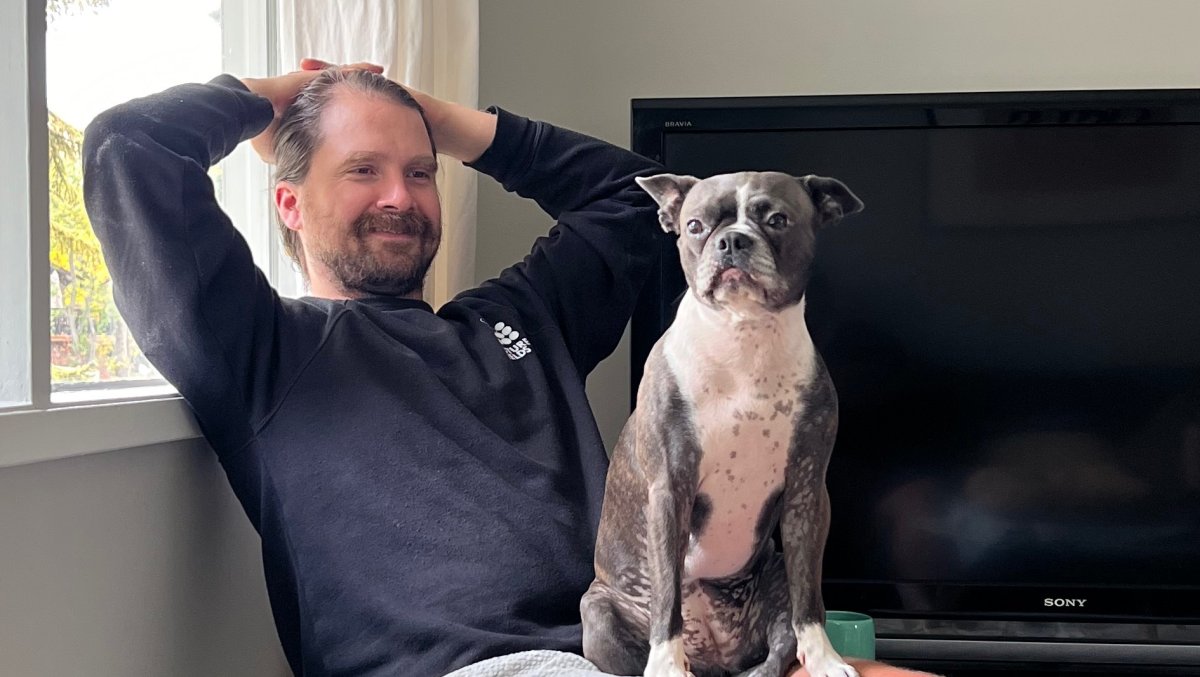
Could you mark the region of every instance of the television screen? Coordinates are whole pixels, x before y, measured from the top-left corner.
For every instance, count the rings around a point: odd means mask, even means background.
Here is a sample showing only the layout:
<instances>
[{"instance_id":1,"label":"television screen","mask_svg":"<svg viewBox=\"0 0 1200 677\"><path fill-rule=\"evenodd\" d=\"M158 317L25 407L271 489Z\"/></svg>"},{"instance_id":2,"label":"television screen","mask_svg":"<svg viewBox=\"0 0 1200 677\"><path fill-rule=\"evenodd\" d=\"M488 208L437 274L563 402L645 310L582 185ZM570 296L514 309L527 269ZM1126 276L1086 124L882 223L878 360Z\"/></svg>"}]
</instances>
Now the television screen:
<instances>
[{"instance_id":1,"label":"television screen","mask_svg":"<svg viewBox=\"0 0 1200 677\"><path fill-rule=\"evenodd\" d=\"M672 172L702 177L747 169L832 176L845 182L866 204L865 212L822 230L806 299L808 327L839 391L840 428L827 479L834 516L825 556L826 604L879 615L882 634L1044 638L1087 637L1125 641L1200 644L1200 488L1200 91L1149 91L634 101L634 150L660 160ZM684 286L673 244L664 249L660 271L644 293L633 327L634 387L647 352L667 324Z\"/></svg>"}]
</instances>

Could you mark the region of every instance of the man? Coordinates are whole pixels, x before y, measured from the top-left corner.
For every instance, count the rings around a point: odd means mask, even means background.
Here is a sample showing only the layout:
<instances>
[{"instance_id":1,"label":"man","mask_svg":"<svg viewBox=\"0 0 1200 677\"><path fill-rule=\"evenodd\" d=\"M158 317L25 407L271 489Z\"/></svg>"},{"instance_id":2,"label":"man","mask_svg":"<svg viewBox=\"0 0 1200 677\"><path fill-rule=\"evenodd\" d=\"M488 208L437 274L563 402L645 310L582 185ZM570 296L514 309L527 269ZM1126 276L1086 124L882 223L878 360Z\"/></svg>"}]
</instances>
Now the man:
<instances>
[{"instance_id":1,"label":"man","mask_svg":"<svg viewBox=\"0 0 1200 677\"><path fill-rule=\"evenodd\" d=\"M264 569L274 617L290 667L304 675L437 675L482 659L532 649L580 651L578 600L592 579L592 554L607 459L583 390L586 375L618 342L661 236L654 204L632 180L661 170L653 163L609 144L498 110L476 111L407 91L368 68L325 68L313 61L302 71L274 78L237 80L229 75L130 102L99 115L85 133L84 183L87 208L113 276L117 303L144 351L187 400L262 540ZM421 298L424 275L440 241L442 223L436 184L437 151L470 165L540 204L558 223L524 260L434 312ZM285 245L301 266L313 296L298 300L277 297L215 199L207 169L252 137L256 148L280 167L274 195Z\"/></svg>"}]
</instances>

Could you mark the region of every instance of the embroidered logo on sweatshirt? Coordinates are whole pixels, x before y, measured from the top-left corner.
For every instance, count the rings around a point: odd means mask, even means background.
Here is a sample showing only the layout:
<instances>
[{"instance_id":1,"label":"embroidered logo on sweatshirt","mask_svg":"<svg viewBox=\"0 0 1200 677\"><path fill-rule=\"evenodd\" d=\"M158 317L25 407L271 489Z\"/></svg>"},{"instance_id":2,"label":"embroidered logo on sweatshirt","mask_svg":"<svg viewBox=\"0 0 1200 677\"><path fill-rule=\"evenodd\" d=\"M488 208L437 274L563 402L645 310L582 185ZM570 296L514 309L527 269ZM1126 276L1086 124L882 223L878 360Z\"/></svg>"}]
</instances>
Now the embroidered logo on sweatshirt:
<instances>
[{"instance_id":1,"label":"embroidered logo on sweatshirt","mask_svg":"<svg viewBox=\"0 0 1200 677\"><path fill-rule=\"evenodd\" d=\"M522 338L519 332L503 322L497 322L493 327L493 333L504 350L510 360L517 360L523 358L533 350L528 338Z\"/></svg>"}]
</instances>

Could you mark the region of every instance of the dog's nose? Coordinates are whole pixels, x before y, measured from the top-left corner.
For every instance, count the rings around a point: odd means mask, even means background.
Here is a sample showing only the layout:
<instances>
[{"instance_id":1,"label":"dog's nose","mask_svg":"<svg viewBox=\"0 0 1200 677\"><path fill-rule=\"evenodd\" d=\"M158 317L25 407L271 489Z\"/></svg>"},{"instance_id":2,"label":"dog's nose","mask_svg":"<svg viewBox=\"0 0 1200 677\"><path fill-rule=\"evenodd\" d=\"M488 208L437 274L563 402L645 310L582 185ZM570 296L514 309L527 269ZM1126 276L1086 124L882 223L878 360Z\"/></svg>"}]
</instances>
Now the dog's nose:
<instances>
[{"instance_id":1,"label":"dog's nose","mask_svg":"<svg viewBox=\"0 0 1200 677\"><path fill-rule=\"evenodd\" d=\"M734 231L727 231L719 236L717 244L718 251L728 253L735 253L749 250L753 245L752 239L747 235L743 233Z\"/></svg>"}]
</instances>

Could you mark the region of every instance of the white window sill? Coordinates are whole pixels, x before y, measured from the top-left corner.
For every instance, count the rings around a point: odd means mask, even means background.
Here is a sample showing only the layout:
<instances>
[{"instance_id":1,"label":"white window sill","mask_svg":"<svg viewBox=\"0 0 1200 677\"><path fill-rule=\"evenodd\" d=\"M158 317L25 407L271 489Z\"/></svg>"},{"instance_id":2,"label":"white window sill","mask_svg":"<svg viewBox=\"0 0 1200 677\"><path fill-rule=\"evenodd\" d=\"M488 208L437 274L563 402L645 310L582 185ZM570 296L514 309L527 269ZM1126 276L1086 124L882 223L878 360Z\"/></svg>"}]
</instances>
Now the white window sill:
<instances>
[{"instance_id":1,"label":"white window sill","mask_svg":"<svg viewBox=\"0 0 1200 677\"><path fill-rule=\"evenodd\" d=\"M94 383L70 388L61 386L50 394L51 403L57 406L96 405L120 402L142 402L151 400L166 399L178 396L176 389L159 378L140 381L117 381L105 383Z\"/></svg>"},{"instance_id":2,"label":"white window sill","mask_svg":"<svg viewBox=\"0 0 1200 677\"><path fill-rule=\"evenodd\" d=\"M180 397L176 396L162 399L58 407L44 410L20 410L0 413L0 468L66 458L95 453L202 437L200 431L191 412Z\"/></svg>"}]
</instances>

